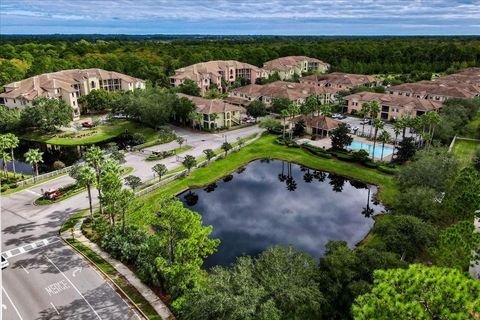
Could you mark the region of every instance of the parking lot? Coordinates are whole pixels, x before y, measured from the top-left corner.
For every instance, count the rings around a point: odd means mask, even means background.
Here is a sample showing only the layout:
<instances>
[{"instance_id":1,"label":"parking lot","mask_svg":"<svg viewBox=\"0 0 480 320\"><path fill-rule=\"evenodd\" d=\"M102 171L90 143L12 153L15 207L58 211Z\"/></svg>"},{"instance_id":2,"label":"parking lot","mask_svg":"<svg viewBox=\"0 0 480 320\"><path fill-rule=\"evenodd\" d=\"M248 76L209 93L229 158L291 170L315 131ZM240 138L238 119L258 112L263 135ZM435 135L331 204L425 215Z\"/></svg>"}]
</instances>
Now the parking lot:
<instances>
[{"instance_id":1,"label":"parking lot","mask_svg":"<svg viewBox=\"0 0 480 320\"><path fill-rule=\"evenodd\" d=\"M344 119L338 120L350 125L351 129L357 128L356 133L356 135L360 135L362 132L362 119L348 116ZM395 134L393 125L387 122L385 122L384 130L386 130L390 135L392 140L395 139ZM374 128L369 124L365 124L364 129L364 134L368 135L371 129L371 131L373 136ZM407 128L405 137L413 136L412 135ZM399 137L398 135L398 140L402 140L402 134L400 133Z\"/></svg>"}]
</instances>

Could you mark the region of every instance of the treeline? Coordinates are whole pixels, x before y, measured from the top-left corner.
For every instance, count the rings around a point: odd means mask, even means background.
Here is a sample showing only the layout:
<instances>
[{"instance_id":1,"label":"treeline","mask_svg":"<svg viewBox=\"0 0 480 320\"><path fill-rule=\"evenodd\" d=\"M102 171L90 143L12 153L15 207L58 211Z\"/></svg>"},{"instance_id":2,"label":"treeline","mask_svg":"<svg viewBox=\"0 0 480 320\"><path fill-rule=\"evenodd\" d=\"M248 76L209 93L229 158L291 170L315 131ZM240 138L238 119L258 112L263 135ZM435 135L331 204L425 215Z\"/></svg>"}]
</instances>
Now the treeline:
<instances>
[{"instance_id":1,"label":"treeline","mask_svg":"<svg viewBox=\"0 0 480 320\"><path fill-rule=\"evenodd\" d=\"M0 85L38 74L72 68L101 68L115 71L148 80L163 86L169 86L168 76L172 75L175 69L202 61L234 59L260 66L266 61L287 55L305 55L321 59L331 64L336 71L370 74L418 74L423 78L430 73L441 72L452 72L464 67L480 66L480 39L476 37L449 37L337 38L295 37L238 37L222 38L218 37L180 38L136 38L86 37L88 40L69 37L35 37L3 37L0 47ZM413 80L419 78L414 75Z\"/></svg>"}]
</instances>

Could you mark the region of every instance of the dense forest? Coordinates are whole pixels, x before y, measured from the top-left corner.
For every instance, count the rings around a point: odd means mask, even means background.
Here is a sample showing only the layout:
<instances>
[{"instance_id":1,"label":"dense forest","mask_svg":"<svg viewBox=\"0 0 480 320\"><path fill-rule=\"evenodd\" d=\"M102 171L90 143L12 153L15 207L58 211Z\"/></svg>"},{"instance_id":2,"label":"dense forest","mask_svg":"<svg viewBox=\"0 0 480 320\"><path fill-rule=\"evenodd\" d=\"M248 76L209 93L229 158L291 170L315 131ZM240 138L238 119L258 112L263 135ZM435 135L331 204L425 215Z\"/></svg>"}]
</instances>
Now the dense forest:
<instances>
[{"instance_id":1,"label":"dense forest","mask_svg":"<svg viewBox=\"0 0 480 320\"><path fill-rule=\"evenodd\" d=\"M0 43L0 85L38 74L72 68L89 68L96 67L120 72L147 80L163 86L169 86L168 76L178 68L202 61L234 59L260 66L266 61L287 55L306 55L320 59L331 64L334 71L370 74L409 74L412 81L427 78L433 73L442 72L452 72L465 67L480 66L480 37L474 37L265 37L171 36L57 36L2 36Z\"/></svg>"}]
</instances>

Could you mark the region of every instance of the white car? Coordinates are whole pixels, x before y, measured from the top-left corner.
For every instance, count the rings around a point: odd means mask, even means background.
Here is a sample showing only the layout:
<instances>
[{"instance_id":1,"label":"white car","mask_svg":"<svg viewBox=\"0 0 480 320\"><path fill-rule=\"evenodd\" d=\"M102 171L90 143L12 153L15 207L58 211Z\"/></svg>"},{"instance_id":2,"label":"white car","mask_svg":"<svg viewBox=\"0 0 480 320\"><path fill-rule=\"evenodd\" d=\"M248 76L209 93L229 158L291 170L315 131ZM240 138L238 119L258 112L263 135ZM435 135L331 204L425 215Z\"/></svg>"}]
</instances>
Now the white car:
<instances>
[{"instance_id":1,"label":"white car","mask_svg":"<svg viewBox=\"0 0 480 320\"><path fill-rule=\"evenodd\" d=\"M2 255L1 258L1 269L2 269L6 268L9 264L9 263L6 258Z\"/></svg>"}]
</instances>

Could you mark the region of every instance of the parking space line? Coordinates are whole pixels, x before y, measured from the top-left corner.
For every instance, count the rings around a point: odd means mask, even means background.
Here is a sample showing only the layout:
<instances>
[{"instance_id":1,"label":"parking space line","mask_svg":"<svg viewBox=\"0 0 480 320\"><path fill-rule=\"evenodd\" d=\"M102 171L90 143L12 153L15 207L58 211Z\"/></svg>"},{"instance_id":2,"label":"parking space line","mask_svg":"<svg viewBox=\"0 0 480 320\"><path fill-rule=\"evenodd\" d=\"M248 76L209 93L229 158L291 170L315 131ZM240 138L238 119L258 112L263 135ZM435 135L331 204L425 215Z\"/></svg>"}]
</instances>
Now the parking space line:
<instances>
[{"instance_id":1,"label":"parking space line","mask_svg":"<svg viewBox=\"0 0 480 320\"><path fill-rule=\"evenodd\" d=\"M99 319L101 320L101 318L96 311L87 300L83 295L78 289L66 275L57 267L49 257L46 257L47 260L53 265L72 286L83 299L88 305Z\"/></svg>"},{"instance_id":2,"label":"parking space line","mask_svg":"<svg viewBox=\"0 0 480 320\"><path fill-rule=\"evenodd\" d=\"M2 289L5 294L5 295L13 307L17 314L20 319L20 320L24 320L23 319L18 310L14 304L10 297L4 288L2 286Z\"/></svg>"},{"instance_id":3,"label":"parking space line","mask_svg":"<svg viewBox=\"0 0 480 320\"><path fill-rule=\"evenodd\" d=\"M57 309L53 303L51 301L50 303L51 305L57 314L58 315L60 315L59 311Z\"/></svg>"},{"instance_id":4,"label":"parking space line","mask_svg":"<svg viewBox=\"0 0 480 320\"><path fill-rule=\"evenodd\" d=\"M21 264L22 269L28 274L29 274L29 271L22 265Z\"/></svg>"}]
</instances>

